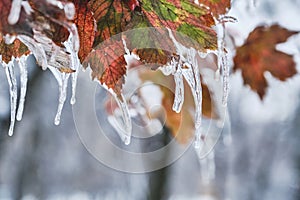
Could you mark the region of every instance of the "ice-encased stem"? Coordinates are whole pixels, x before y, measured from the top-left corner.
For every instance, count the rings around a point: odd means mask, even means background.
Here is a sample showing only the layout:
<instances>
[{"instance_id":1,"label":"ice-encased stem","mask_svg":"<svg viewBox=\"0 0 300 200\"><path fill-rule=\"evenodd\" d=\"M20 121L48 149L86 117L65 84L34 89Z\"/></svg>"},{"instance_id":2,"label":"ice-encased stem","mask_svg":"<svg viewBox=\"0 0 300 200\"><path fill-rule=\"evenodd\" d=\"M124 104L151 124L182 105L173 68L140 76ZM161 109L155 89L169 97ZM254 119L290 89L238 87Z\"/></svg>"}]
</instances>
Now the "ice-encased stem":
<instances>
[{"instance_id":1,"label":"ice-encased stem","mask_svg":"<svg viewBox=\"0 0 300 200\"><path fill-rule=\"evenodd\" d=\"M175 89L175 96L173 105L172 109L176 112L179 113L181 111L183 103L184 103L184 87L182 71L181 67L177 62L177 69L175 73L174 72Z\"/></svg>"},{"instance_id":2,"label":"ice-encased stem","mask_svg":"<svg viewBox=\"0 0 300 200\"><path fill-rule=\"evenodd\" d=\"M23 56L19 59L18 66L19 64L20 74L20 95L19 104L18 108L17 115L16 119L19 121L22 119L24 107L25 100L27 88L28 74L27 70L26 61L27 56Z\"/></svg>"},{"instance_id":3,"label":"ice-encased stem","mask_svg":"<svg viewBox=\"0 0 300 200\"><path fill-rule=\"evenodd\" d=\"M17 98L17 83L15 73L14 71L13 60L6 65L7 64L2 64L4 65L7 78L9 86L10 94L11 112L11 121L9 129L8 135L11 136L13 135L15 120L16 116Z\"/></svg>"},{"instance_id":4,"label":"ice-encased stem","mask_svg":"<svg viewBox=\"0 0 300 200\"><path fill-rule=\"evenodd\" d=\"M70 74L62 73L61 74L61 82L59 82L59 102L56 116L54 121L55 125L59 125L60 124L60 120L63 107L66 99L67 93L67 89L68 81Z\"/></svg>"}]
</instances>

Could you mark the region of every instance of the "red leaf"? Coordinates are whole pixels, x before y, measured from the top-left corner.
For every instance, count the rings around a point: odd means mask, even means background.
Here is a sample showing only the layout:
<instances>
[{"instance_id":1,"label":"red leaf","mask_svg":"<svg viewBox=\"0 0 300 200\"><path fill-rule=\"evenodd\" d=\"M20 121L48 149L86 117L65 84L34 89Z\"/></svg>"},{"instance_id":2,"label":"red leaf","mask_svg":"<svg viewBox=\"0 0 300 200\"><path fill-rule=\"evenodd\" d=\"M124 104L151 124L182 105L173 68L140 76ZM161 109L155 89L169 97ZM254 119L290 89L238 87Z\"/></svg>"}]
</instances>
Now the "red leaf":
<instances>
[{"instance_id":1,"label":"red leaf","mask_svg":"<svg viewBox=\"0 0 300 200\"><path fill-rule=\"evenodd\" d=\"M121 92L124 81L124 77L126 73L126 62L124 56L125 52L122 41L107 40L102 43L92 52L88 55L83 64L85 68L90 65L92 72L92 77L97 79L102 83L100 84L105 84L108 88L113 89L118 96Z\"/></svg>"},{"instance_id":2,"label":"red leaf","mask_svg":"<svg viewBox=\"0 0 300 200\"><path fill-rule=\"evenodd\" d=\"M264 97L267 86L267 82L264 75L266 71L270 72L272 75L282 81L286 80L287 78L291 77L297 73L295 66L295 63L292 56L276 50L276 44L284 42L291 36L297 32L288 30L277 25L274 25L270 27L264 27L262 26L258 27L252 32L250 34L244 45L238 48L234 60L234 70L241 69L244 83L250 86L252 90L256 91L261 99Z\"/></svg>"}]
</instances>

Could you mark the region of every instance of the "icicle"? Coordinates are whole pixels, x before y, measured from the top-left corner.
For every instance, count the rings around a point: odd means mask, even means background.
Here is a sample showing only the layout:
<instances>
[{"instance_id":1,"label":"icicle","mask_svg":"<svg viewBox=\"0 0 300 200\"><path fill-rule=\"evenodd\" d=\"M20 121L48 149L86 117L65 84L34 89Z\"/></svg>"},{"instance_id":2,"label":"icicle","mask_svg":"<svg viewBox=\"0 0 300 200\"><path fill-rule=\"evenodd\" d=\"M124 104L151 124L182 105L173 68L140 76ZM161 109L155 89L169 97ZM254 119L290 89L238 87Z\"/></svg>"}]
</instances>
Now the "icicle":
<instances>
[{"instance_id":1,"label":"icicle","mask_svg":"<svg viewBox=\"0 0 300 200\"><path fill-rule=\"evenodd\" d=\"M22 0L13 0L12 3L10 12L8 18L8 23L11 25L13 25L17 23L19 19L21 11L21 6Z\"/></svg>"},{"instance_id":2,"label":"icicle","mask_svg":"<svg viewBox=\"0 0 300 200\"><path fill-rule=\"evenodd\" d=\"M229 68L227 54L225 48L224 39L225 41L225 27L224 23L222 23L219 29L218 38L218 71L222 70L223 88L222 104L225 106L227 105L227 102L229 90Z\"/></svg>"},{"instance_id":3,"label":"icicle","mask_svg":"<svg viewBox=\"0 0 300 200\"><path fill-rule=\"evenodd\" d=\"M20 92L20 97L18 109L16 118L19 122L22 118L24 108L25 96L26 96L28 75L26 63L26 60L27 56L22 56L20 59L18 64L20 69L20 83L21 87Z\"/></svg>"},{"instance_id":4,"label":"icicle","mask_svg":"<svg viewBox=\"0 0 300 200\"><path fill-rule=\"evenodd\" d=\"M109 91L114 97L117 103L119 108L120 108L123 122L123 127L120 122L113 117L108 117L108 120L112 126L113 126L120 136L120 137L125 144L125 145L129 145L131 140L132 125L130 116L127 104L125 99L123 95L117 96L113 91L109 90Z\"/></svg>"},{"instance_id":5,"label":"icicle","mask_svg":"<svg viewBox=\"0 0 300 200\"><path fill-rule=\"evenodd\" d=\"M202 90L200 76L200 70L199 72L197 57L196 58L197 52L193 49L189 49L187 53L187 63L185 63L185 66L183 70L183 75L185 79L189 85L194 99L195 107L195 148L200 148L201 144L201 131L202 111Z\"/></svg>"},{"instance_id":6,"label":"icicle","mask_svg":"<svg viewBox=\"0 0 300 200\"><path fill-rule=\"evenodd\" d=\"M24 10L27 15L32 15L30 14L34 11L33 10L30 5L28 1L22 1L21 3Z\"/></svg>"},{"instance_id":7,"label":"icicle","mask_svg":"<svg viewBox=\"0 0 300 200\"><path fill-rule=\"evenodd\" d=\"M11 110L11 121L8 134L10 136L14 135L13 134L15 121L16 115L17 96L17 83L14 71L13 60L6 64L2 63L5 69L8 82L10 90L10 94Z\"/></svg>"},{"instance_id":8,"label":"icicle","mask_svg":"<svg viewBox=\"0 0 300 200\"><path fill-rule=\"evenodd\" d=\"M67 89L68 81L70 74L61 73L61 82L59 84L59 102L57 112L54 123L56 124L54 125L59 125L61 116L61 114L67 94Z\"/></svg>"},{"instance_id":9,"label":"icicle","mask_svg":"<svg viewBox=\"0 0 300 200\"><path fill-rule=\"evenodd\" d=\"M190 87L194 99L195 107L195 148L200 148L201 144L201 132L202 110L202 89L200 77L200 71L198 67L197 55L199 55L195 49L190 48L188 49L182 45L177 42L171 30L169 30L169 33L170 37L174 43L180 56L180 58L179 63L185 61L183 65L182 72L183 76L187 82ZM204 53L199 56L204 57ZM186 58L183 56L186 55Z\"/></svg>"},{"instance_id":10,"label":"icicle","mask_svg":"<svg viewBox=\"0 0 300 200\"><path fill-rule=\"evenodd\" d=\"M77 79L79 71L80 65L81 67L80 61L78 57L78 49L75 48L77 48L73 42L73 36L71 33L70 35L67 42L64 43L64 45L69 53L71 54L71 68L75 70L75 72L71 74L72 78L72 94L70 102L72 105L75 104L76 100L76 91Z\"/></svg>"},{"instance_id":11,"label":"icicle","mask_svg":"<svg viewBox=\"0 0 300 200\"><path fill-rule=\"evenodd\" d=\"M175 73L174 72L175 88L175 97L172 109L176 112L179 113L181 110L182 106L184 102L184 89L183 76L181 67L177 62L177 69Z\"/></svg>"}]
</instances>

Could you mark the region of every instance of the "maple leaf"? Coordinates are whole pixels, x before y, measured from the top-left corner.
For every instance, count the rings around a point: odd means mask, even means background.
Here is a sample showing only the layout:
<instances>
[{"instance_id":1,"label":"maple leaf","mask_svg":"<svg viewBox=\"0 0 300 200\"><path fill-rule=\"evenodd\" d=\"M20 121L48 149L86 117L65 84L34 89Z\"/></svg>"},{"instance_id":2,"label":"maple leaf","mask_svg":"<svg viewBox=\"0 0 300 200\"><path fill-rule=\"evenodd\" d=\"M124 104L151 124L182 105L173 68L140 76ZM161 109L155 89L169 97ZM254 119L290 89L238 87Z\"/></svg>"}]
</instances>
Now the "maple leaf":
<instances>
[{"instance_id":1,"label":"maple leaf","mask_svg":"<svg viewBox=\"0 0 300 200\"><path fill-rule=\"evenodd\" d=\"M287 78L291 77L297 73L295 66L295 63L292 56L276 50L276 44L285 42L288 38L294 34L299 33L294 31L290 31L277 25L273 25L270 27L260 26L255 28L249 35L246 41L243 46L237 48L236 55L234 58L234 69L235 71L239 69L242 71L242 76L244 80L244 84L249 85L252 90L256 91L260 98L263 99L267 86L267 82L264 73L268 71L275 77L284 82Z\"/></svg>"},{"instance_id":2,"label":"maple leaf","mask_svg":"<svg viewBox=\"0 0 300 200\"><path fill-rule=\"evenodd\" d=\"M29 50L28 49L22 42L17 39L11 44L6 44L3 37L2 37L0 33L0 55L2 55L2 62L3 60L6 64L7 63L12 60L10 59L13 57L17 58L18 57L22 57L20 56L25 55L29 54Z\"/></svg>"},{"instance_id":3,"label":"maple leaf","mask_svg":"<svg viewBox=\"0 0 300 200\"><path fill-rule=\"evenodd\" d=\"M112 89L119 96L121 93L122 86L124 82L124 77L126 73L126 62L124 56L125 52L122 41L118 40L109 39L98 45L96 49L90 53L84 61L83 65L86 69L89 65L92 70L92 75L93 79L96 78L100 81L101 84L105 84L108 88Z\"/></svg>"}]
</instances>

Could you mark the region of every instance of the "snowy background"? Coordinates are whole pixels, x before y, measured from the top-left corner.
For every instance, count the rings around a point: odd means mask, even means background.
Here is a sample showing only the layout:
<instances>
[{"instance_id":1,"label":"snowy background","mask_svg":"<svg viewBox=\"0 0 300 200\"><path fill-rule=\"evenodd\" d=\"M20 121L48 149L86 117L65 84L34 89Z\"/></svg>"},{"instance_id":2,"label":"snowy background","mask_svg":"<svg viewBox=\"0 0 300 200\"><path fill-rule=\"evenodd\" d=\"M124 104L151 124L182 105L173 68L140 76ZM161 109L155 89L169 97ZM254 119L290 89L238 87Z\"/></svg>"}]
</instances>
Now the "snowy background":
<instances>
[{"instance_id":1,"label":"snowy background","mask_svg":"<svg viewBox=\"0 0 300 200\"><path fill-rule=\"evenodd\" d=\"M215 168L211 168L209 163L200 162L193 147L189 148L176 162L165 168L150 173L138 174L122 173L105 166L95 159L85 148L77 135L72 113L72 106L66 103L62 114L60 126L55 126L53 121L56 113L58 97L58 88L56 80L49 71L44 72L32 63L29 68L30 73L23 120L16 123L14 137L7 136L10 118L9 106L10 108L8 86L3 68L0 68L0 200L21 199L25 200L44 199L70 199L74 200L97 199L130 199L138 200L151 199L156 200L160 199L235 200L246 199L269 200L296 200L300 198L300 153L298 148L300 144L300 76L296 76L283 83L273 78L270 74L266 73L269 86L266 97L263 102L249 88L244 86L239 72L232 75L230 79L231 90L229 97L228 109L230 118L223 130L223 135L231 134L232 140L230 144L224 144L221 139L215 147L214 158L210 155L211 160L215 160ZM273 0L234 0L230 15L237 18L238 22L227 26L228 32L235 35L235 41L237 45L241 45L248 35L257 25L277 23L291 30L300 30L299 16L300 0L277 1ZM134 151L138 148L148 151L161 147L168 143L171 139L167 132L152 137L137 146L133 144L127 147L120 140L116 132L108 126L110 139L119 146ZM300 70L299 62L300 38L299 34L290 38L286 44L278 45L278 49L294 55L298 71ZM95 105L100 121L103 106L99 103ZM124 159L119 161L127 166L128 161ZM97 94L103 97L103 91L99 89ZM114 156L112 152L107 151L108 155Z\"/></svg>"}]
</instances>

